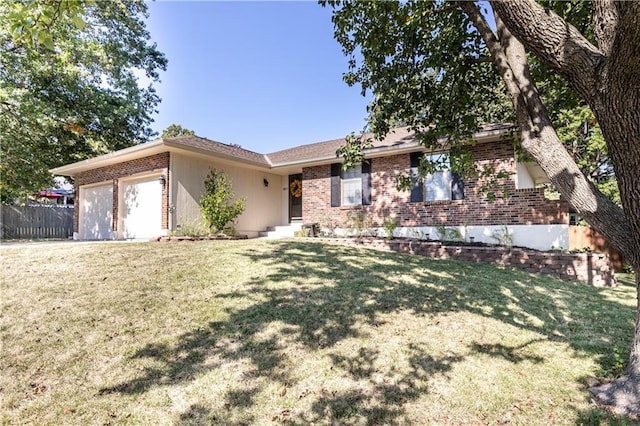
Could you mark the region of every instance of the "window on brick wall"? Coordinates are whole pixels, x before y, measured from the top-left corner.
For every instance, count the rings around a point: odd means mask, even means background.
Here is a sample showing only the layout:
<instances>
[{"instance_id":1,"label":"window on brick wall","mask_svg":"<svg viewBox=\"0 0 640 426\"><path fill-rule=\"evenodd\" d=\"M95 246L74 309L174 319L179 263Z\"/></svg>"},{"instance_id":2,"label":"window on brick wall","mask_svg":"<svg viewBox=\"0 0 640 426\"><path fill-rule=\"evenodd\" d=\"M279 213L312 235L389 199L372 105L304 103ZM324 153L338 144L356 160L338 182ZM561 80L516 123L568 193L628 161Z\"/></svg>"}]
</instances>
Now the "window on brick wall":
<instances>
[{"instance_id":1,"label":"window on brick wall","mask_svg":"<svg viewBox=\"0 0 640 426\"><path fill-rule=\"evenodd\" d=\"M411 192L411 201L426 201L424 202L438 201L459 200L464 198L463 183L461 177L450 170L450 159L447 153L427 154L425 160L438 165L439 170L433 173L425 175L422 181L416 180L416 183ZM411 174L417 179L419 175L419 166L424 154L420 153L412 153L410 157L411 164L410 165Z\"/></svg>"},{"instance_id":2,"label":"window on brick wall","mask_svg":"<svg viewBox=\"0 0 640 426\"><path fill-rule=\"evenodd\" d=\"M347 170L342 170L341 179L341 192L342 196L341 205L347 206L352 205L358 205L362 204L362 168L360 164Z\"/></svg>"},{"instance_id":3,"label":"window on brick wall","mask_svg":"<svg viewBox=\"0 0 640 426\"><path fill-rule=\"evenodd\" d=\"M445 154L433 154L428 156L427 155L427 160L435 164L442 165L443 169L431 174L426 175L423 182L424 192L424 201L437 201L452 200L452 174L450 170L450 162L448 156Z\"/></svg>"},{"instance_id":4,"label":"window on brick wall","mask_svg":"<svg viewBox=\"0 0 640 426\"><path fill-rule=\"evenodd\" d=\"M347 170L343 170L342 164L336 163L331 165L331 207L344 206L367 205L371 204L371 166L369 162L365 162Z\"/></svg>"}]
</instances>

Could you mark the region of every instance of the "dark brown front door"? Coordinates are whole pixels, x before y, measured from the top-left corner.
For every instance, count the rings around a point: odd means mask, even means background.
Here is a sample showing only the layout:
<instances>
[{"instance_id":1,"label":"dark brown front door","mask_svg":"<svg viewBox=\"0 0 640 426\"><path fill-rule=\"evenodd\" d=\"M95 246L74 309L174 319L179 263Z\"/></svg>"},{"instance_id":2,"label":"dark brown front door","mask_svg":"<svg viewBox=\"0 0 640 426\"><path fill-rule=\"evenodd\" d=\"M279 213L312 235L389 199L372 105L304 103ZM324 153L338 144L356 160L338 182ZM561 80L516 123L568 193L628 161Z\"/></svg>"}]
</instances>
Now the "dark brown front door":
<instances>
[{"instance_id":1,"label":"dark brown front door","mask_svg":"<svg viewBox=\"0 0 640 426\"><path fill-rule=\"evenodd\" d=\"M302 174L296 174L294 175L289 175L289 221L302 220Z\"/></svg>"}]
</instances>

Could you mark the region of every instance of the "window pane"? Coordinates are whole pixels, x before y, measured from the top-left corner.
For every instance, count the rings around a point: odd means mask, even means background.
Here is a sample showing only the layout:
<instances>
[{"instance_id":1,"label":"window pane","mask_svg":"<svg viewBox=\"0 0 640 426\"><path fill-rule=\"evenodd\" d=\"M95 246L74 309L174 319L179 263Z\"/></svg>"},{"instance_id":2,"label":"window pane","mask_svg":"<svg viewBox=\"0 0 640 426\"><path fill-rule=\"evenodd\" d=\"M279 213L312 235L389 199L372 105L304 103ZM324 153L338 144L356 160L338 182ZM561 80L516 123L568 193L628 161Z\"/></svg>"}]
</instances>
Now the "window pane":
<instances>
[{"instance_id":1,"label":"window pane","mask_svg":"<svg viewBox=\"0 0 640 426\"><path fill-rule=\"evenodd\" d=\"M343 168L342 173L342 179L353 179L360 178L362 177L361 166L362 165L357 165L345 171Z\"/></svg>"},{"instance_id":2,"label":"window pane","mask_svg":"<svg viewBox=\"0 0 640 426\"><path fill-rule=\"evenodd\" d=\"M342 205L360 205L362 202L362 183L361 179L352 179L350 180L343 180L342 185Z\"/></svg>"},{"instance_id":3,"label":"window pane","mask_svg":"<svg viewBox=\"0 0 640 426\"><path fill-rule=\"evenodd\" d=\"M432 154L428 156L428 160L431 162L439 164L444 164L445 168L449 168L450 166L450 162L448 154L444 153L439 153L441 154Z\"/></svg>"},{"instance_id":4,"label":"window pane","mask_svg":"<svg viewBox=\"0 0 640 426\"><path fill-rule=\"evenodd\" d=\"M452 176L450 170L443 170L426 176L424 181L425 201L430 201L451 200L451 188Z\"/></svg>"}]
</instances>

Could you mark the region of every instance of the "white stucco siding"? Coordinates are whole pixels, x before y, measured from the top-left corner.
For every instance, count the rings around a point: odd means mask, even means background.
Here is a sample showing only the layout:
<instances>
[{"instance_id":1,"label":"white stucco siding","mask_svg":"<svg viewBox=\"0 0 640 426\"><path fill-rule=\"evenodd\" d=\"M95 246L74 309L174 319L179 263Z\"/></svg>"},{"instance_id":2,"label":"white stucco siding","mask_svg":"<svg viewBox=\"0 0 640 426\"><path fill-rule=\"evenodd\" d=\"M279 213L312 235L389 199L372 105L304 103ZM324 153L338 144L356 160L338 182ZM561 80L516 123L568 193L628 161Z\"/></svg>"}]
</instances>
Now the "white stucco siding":
<instances>
[{"instance_id":1,"label":"white stucco siding","mask_svg":"<svg viewBox=\"0 0 640 426\"><path fill-rule=\"evenodd\" d=\"M258 232L263 231L269 226L283 225L282 186L282 177L268 172L210 161L194 156L171 153L171 195L169 203L175 206L175 212L170 221L174 229L179 225L200 222L202 218L200 210L199 201L204 189L204 181L210 169L214 168L227 174L232 181L234 194L238 198L244 197L246 201L245 210L236 223L236 230L251 237L257 236ZM269 182L269 186L264 186L264 178Z\"/></svg>"}]
</instances>

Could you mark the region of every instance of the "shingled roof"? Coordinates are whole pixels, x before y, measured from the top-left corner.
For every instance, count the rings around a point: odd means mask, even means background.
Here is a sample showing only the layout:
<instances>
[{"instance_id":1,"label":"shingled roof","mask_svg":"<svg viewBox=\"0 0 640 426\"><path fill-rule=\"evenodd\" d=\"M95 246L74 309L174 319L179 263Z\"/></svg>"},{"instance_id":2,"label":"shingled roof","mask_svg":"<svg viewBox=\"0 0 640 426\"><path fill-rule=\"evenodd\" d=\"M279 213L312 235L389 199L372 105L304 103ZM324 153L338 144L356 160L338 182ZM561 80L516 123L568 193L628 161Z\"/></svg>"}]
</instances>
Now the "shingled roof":
<instances>
[{"instance_id":1,"label":"shingled roof","mask_svg":"<svg viewBox=\"0 0 640 426\"><path fill-rule=\"evenodd\" d=\"M303 145L267 154L261 154L233 145L225 144L194 135L160 139L155 141L134 146L100 156L49 170L55 174L72 176L80 172L117 163L138 157L146 156L166 151L167 149L186 150L259 167L270 168L285 168L289 166L299 167L305 164L331 162L336 160L336 151L347 142L344 138ZM375 139L371 133L363 136L372 138L372 147L365 151L366 156L385 155L389 152L405 152L420 148L414 134L406 128L397 128L381 139ZM479 140L489 138L493 139L514 126L507 124L486 125L473 137Z\"/></svg>"},{"instance_id":2,"label":"shingled roof","mask_svg":"<svg viewBox=\"0 0 640 426\"><path fill-rule=\"evenodd\" d=\"M267 154L266 155L272 166L272 167L331 159L335 159L337 150L346 143L345 138L303 145ZM367 151L396 150L418 147L419 145L414 133L409 131L407 127L395 128L382 139L377 139L370 133L365 134L364 137L372 139L372 147ZM492 124L483 126L478 133L475 134L476 137L487 135L494 132L501 132L513 127L512 124Z\"/></svg>"},{"instance_id":3,"label":"shingled roof","mask_svg":"<svg viewBox=\"0 0 640 426\"><path fill-rule=\"evenodd\" d=\"M265 166L270 166L269 162L264 154L261 154L233 145L226 144L193 135L194 136L183 136L168 138L163 138L163 142L169 146L180 146L198 150L235 160L239 160Z\"/></svg>"},{"instance_id":4,"label":"shingled roof","mask_svg":"<svg viewBox=\"0 0 640 426\"><path fill-rule=\"evenodd\" d=\"M273 167L294 163L302 163L315 160L320 160L336 158L336 151L347 142L344 138L303 145L271 153L266 154ZM394 130L381 140L373 139L373 148L394 147L417 146L417 142L414 134L410 132L405 128L399 128ZM373 134L365 134L364 137L373 138Z\"/></svg>"}]
</instances>

